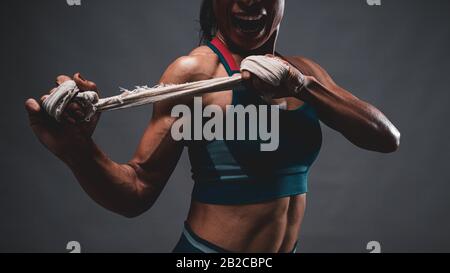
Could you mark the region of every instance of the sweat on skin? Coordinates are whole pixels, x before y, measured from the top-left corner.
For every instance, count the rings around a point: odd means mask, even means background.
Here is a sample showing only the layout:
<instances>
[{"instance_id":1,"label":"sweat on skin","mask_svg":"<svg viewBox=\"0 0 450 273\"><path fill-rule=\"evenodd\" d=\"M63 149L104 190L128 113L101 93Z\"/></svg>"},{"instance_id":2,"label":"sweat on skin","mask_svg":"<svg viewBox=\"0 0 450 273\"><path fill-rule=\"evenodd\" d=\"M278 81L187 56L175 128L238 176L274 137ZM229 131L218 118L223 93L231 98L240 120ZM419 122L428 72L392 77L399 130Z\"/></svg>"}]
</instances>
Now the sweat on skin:
<instances>
[{"instance_id":1,"label":"sweat on skin","mask_svg":"<svg viewBox=\"0 0 450 273\"><path fill-rule=\"evenodd\" d=\"M218 140L233 140L244 141L248 140L252 141L261 140L260 150L264 152L268 152L277 150L279 145L279 105L248 105L244 107L243 105L227 105L225 113L219 105L208 105L203 108L202 97L194 97L193 114L190 107L186 105L177 105L172 108L171 116L177 119L172 126L171 131L172 138L176 141L188 141L193 140L198 141L205 140L209 141ZM209 118L209 120L203 124L203 118ZM270 122L268 112L270 106ZM248 124L245 123L248 119ZM248 139L246 137L248 132ZM268 125L270 124L270 130Z\"/></svg>"}]
</instances>

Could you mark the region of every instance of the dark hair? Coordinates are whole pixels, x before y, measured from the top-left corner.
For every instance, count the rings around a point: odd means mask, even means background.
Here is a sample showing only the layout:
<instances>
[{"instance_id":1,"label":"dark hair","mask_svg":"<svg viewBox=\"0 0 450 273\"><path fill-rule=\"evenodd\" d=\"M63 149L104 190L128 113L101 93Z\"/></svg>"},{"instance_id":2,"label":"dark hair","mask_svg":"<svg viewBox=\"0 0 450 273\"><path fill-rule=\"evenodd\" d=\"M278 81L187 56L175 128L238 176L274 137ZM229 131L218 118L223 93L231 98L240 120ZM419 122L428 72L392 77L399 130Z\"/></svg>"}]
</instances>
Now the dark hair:
<instances>
[{"instance_id":1,"label":"dark hair","mask_svg":"<svg viewBox=\"0 0 450 273\"><path fill-rule=\"evenodd\" d=\"M201 26L200 33L200 44L203 44L208 41L212 40L212 38L216 35L217 29L217 25L216 18L214 12L213 1L215 0L203 0L200 11L200 28Z\"/></svg>"}]
</instances>

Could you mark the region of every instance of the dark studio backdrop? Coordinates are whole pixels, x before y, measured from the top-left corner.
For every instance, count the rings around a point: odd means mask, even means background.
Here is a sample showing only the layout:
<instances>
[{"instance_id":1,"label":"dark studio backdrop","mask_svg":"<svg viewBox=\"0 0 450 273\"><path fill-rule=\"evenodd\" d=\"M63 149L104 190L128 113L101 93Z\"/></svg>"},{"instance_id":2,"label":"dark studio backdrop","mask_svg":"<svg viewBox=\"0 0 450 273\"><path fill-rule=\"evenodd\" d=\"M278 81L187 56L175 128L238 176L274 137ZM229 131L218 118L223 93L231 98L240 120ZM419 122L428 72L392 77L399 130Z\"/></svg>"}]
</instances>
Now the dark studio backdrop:
<instances>
[{"instance_id":1,"label":"dark studio backdrop","mask_svg":"<svg viewBox=\"0 0 450 273\"><path fill-rule=\"evenodd\" d=\"M300 252L368 252L365 247L369 241L379 241L383 252L450 252L450 230L449 113L450 91L448 87L450 35L450 1L381 0L382 6L369 6L365 0L286 0L286 14L279 37L278 51L286 55L305 55L325 67L338 83L358 96L380 108L402 132L401 150L395 154L383 155L358 149L337 133L323 126L324 140L322 151L311 173L308 206L300 238ZM198 42L198 19L200 0L169 0L161 1L139 0L81 0L81 6L69 6L65 0L8 0L1 3L1 97L0 248L0 252L67 252L66 245L68 241L80 241L83 252L170 252L177 242L187 213L192 185L188 157L184 153L166 188L153 208L139 218L127 219L109 212L95 204L82 190L68 169L40 145L29 128L23 105L26 98L39 96L54 86L55 75L82 72L83 76L97 82L103 96L117 95L119 86L130 87L139 84L155 84L168 64L178 57L187 54ZM118 162L126 162L132 155L151 115L151 106L103 114L94 138L105 152Z\"/></svg>"}]
</instances>

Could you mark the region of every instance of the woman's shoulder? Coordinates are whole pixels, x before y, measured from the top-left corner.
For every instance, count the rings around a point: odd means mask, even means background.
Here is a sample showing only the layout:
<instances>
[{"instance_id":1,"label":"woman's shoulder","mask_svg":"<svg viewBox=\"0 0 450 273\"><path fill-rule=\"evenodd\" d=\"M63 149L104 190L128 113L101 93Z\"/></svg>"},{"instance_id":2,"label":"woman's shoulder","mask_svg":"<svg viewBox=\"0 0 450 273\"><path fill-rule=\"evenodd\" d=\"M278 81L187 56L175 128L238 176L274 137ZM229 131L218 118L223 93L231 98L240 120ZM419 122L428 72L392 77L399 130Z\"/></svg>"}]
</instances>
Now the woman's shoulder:
<instances>
[{"instance_id":1,"label":"woman's shoulder","mask_svg":"<svg viewBox=\"0 0 450 273\"><path fill-rule=\"evenodd\" d=\"M219 64L219 60L216 54L210 50L207 46L201 46L194 49L187 55L179 57L169 66L167 70L172 74L178 75L187 80L192 81L196 81L203 80L211 78L215 75L217 68Z\"/></svg>"},{"instance_id":2,"label":"woman's shoulder","mask_svg":"<svg viewBox=\"0 0 450 273\"><path fill-rule=\"evenodd\" d=\"M219 60L216 54L214 54L207 46L201 46L191 51L189 54L176 58L167 68L160 79L160 83L169 84L179 84L209 79L214 77L218 66L219 66ZM174 105L181 104L187 105L191 103L189 97L179 97L155 103L154 111L160 115L170 115L171 110Z\"/></svg>"}]
</instances>

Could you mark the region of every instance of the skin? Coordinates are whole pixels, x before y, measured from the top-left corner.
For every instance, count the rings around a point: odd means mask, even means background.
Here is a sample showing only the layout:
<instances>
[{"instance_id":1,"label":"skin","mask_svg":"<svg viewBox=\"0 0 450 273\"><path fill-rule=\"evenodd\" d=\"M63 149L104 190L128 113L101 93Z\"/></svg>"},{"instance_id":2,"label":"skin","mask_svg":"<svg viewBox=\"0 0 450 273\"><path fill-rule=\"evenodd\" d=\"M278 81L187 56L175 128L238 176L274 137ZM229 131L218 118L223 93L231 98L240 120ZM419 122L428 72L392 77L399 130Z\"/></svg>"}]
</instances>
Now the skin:
<instances>
[{"instance_id":1,"label":"skin","mask_svg":"<svg viewBox=\"0 0 450 273\"><path fill-rule=\"evenodd\" d=\"M32 129L39 140L71 169L82 187L92 199L107 209L127 217L136 217L150 209L164 188L182 153L184 143L173 141L169 130L176 119L170 116L171 108L177 104L191 105L193 98L187 97L156 103L151 120L132 159L125 164L116 163L106 156L94 142L92 136L100 116L96 115L90 122L80 122L85 117L79 104L71 103L63 114L63 123L57 123L45 114L41 107L43 96L40 101L29 99L25 104ZM301 57L285 57L284 61L290 65L290 74L280 87L269 86L247 72L243 73L247 85L251 85L274 103L286 102L288 109L294 109L306 102L314 106L322 122L340 133L355 145L364 149L385 153L393 152L399 148L400 133L383 113L370 104L359 99L335 83L325 70L311 60ZM306 205L306 194L270 200L260 204L229 206L205 204L192 201L187 221L197 235L227 250L241 252L288 252L292 250L297 240ZM215 13L218 20L218 37L224 41L238 64L249 54L275 54L275 43L284 10L284 0L215 0ZM187 55L179 58L170 65L160 79L161 83L181 83L228 76L218 58L208 47L200 46ZM262 35L246 37L229 20L235 13L247 14L265 9L268 15ZM214 104L224 107L231 103L232 94L230 90L222 92L203 95L204 105ZM97 90L94 83L84 79L78 72L72 77L81 90ZM306 82L298 92L293 92L299 84L300 72L305 75ZM55 81L59 84L72 78L60 75Z\"/></svg>"}]
</instances>

